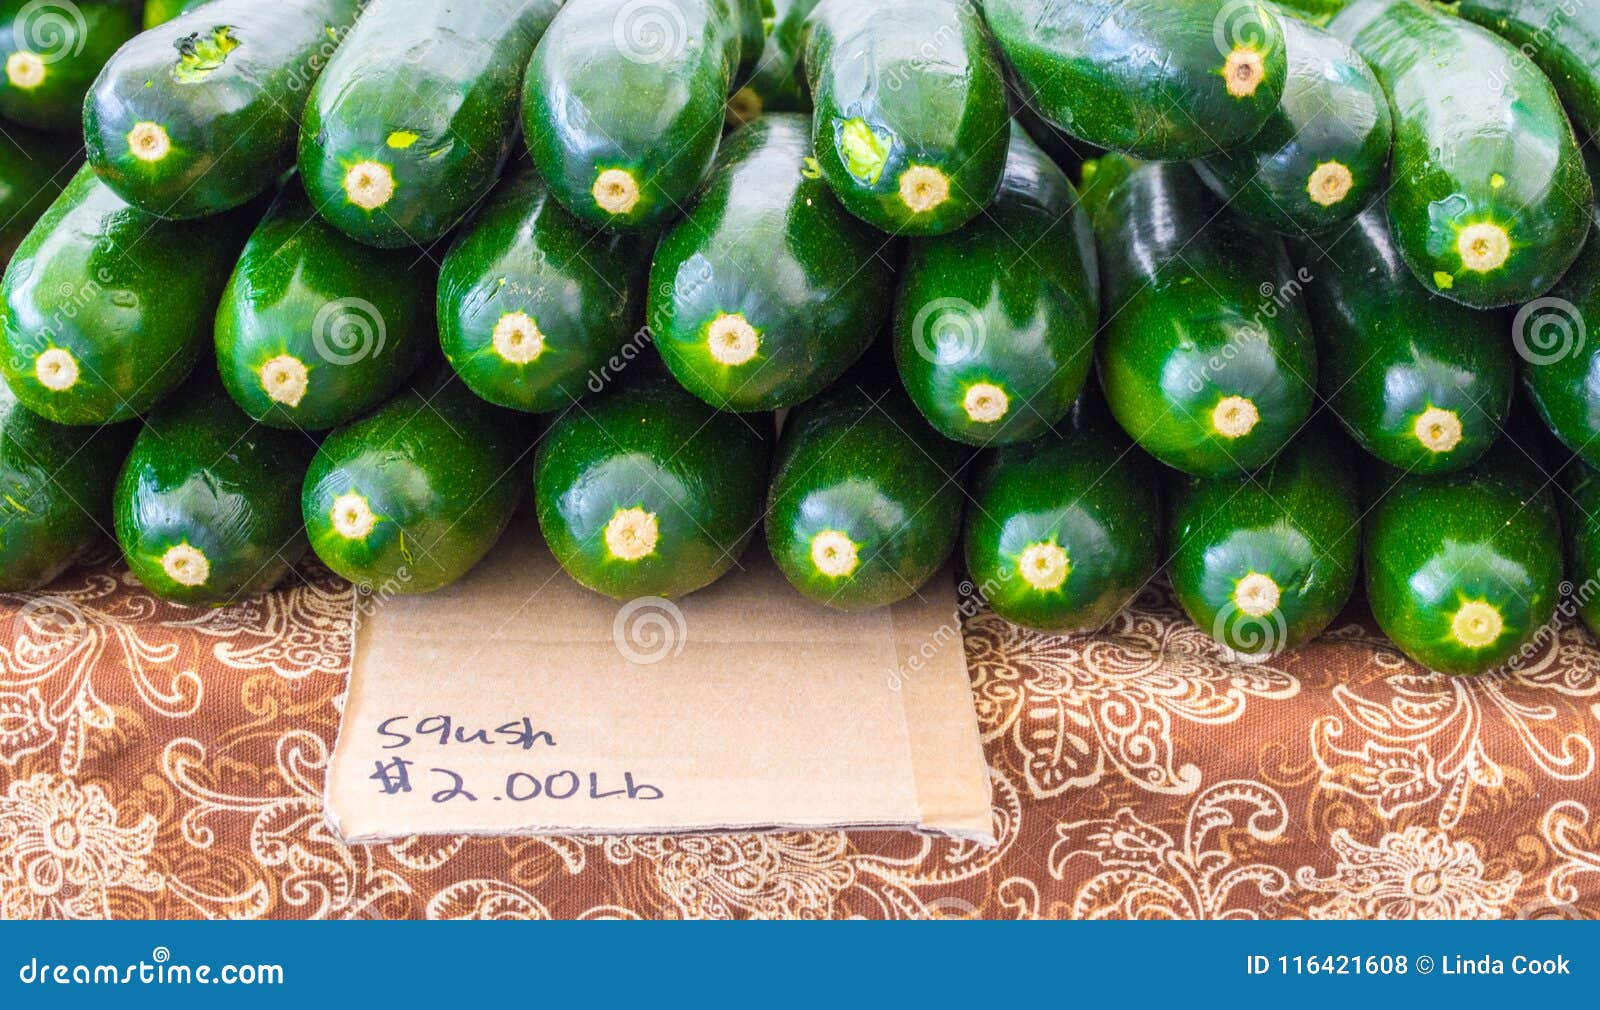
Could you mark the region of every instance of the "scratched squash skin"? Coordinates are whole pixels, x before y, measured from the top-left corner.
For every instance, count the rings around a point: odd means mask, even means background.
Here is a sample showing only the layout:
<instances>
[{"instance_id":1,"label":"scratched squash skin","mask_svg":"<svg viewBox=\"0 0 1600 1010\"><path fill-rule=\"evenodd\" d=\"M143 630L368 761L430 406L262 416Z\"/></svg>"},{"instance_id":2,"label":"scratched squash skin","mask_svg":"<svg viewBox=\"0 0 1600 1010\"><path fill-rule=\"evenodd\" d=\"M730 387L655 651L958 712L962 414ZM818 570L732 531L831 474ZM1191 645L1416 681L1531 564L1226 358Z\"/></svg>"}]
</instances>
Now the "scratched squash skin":
<instances>
[{"instance_id":1,"label":"scratched squash skin","mask_svg":"<svg viewBox=\"0 0 1600 1010\"><path fill-rule=\"evenodd\" d=\"M1239 3L1235 0L1191 0L1177 4L1159 0L985 0L986 20L1012 71L1024 102L1041 116L1086 143L1152 160L1188 160L1235 147L1256 135L1279 106L1288 72L1280 18L1266 5Z\"/></svg>"},{"instance_id":2,"label":"scratched squash skin","mask_svg":"<svg viewBox=\"0 0 1600 1010\"><path fill-rule=\"evenodd\" d=\"M6 384L0 382L0 592L20 592L43 587L110 537L112 494L118 471L139 426L130 422L105 426L67 426L46 420L23 407Z\"/></svg>"},{"instance_id":3,"label":"scratched squash skin","mask_svg":"<svg viewBox=\"0 0 1600 1010\"><path fill-rule=\"evenodd\" d=\"M1478 26L1444 11L1407 0L1358 0L1339 14L1328 27L1367 60L1390 98L1395 138L1387 210L1400 252L1423 287L1474 308L1493 308L1528 301L1546 292L1571 265L1588 235L1592 187L1561 100L1545 75L1510 44Z\"/></svg>"},{"instance_id":4,"label":"scratched squash skin","mask_svg":"<svg viewBox=\"0 0 1600 1010\"><path fill-rule=\"evenodd\" d=\"M309 87L359 13L362 0L212 0L203 11L192 11L140 35L119 50L102 69L83 107L83 125L89 160L104 182L130 203L150 213L173 218L198 218L235 207L268 190L294 164L301 114Z\"/></svg>"},{"instance_id":5,"label":"scratched squash skin","mask_svg":"<svg viewBox=\"0 0 1600 1010\"><path fill-rule=\"evenodd\" d=\"M458 581L495 545L526 493L534 433L526 416L487 404L473 396L449 370L431 365L408 387L369 414L334 431L320 447L307 472L301 494L302 514L314 551L332 571L379 595L425 593Z\"/></svg>"},{"instance_id":6,"label":"scratched squash skin","mask_svg":"<svg viewBox=\"0 0 1600 1010\"><path fill-rule=\"evenodd\" d=\"M223 606L257 596L275 586L303 556L307 545L299 510L298 487L316 447L303 433L260 426L236 407L213 376L199 374L148 419L124 465L115 492L115 527L129 568L146 589L165 600L191 606Z\"/></svg>"},{"instance_id":7,"label":"scratched squash skin","mask_svg":"<svg viewBox=\"0 0 1600 1010\"><path fill-rule=\"evenodd\" d=\"M1189 166L1171 163L1134 164L1117 154L1086 165L1084 196L1099 240L1104 323L1097 342L1099 377L1114 415L1131 437L1162 463L1203 477L1245 472L1270 461L1309 417L1314 398L1317 368L1313 336L1301 302L1288 285L1291 268L1280 238L1248 228L1222 208Z\"/></svg>"},{"instance_id":8,"label":"scratched squash skin","mask_svg":"<svg viewBox=\"0 0 1600 1010\"><path fill-rule=\"evenodd\" d=\"M549 548L567 573L587 588L620 599L682 596L711 584L734 567L760 523L770 447L770 415L743 416L715 411L644 362L636 363L618 385L556 420L539 446L534 482L539 522Z\"/></svg>"},{"instance_id":9,"label":"scratched squash skin","mask_svg":"<svg viewBox=\"0 0 1600 1010\"><path fill-rule=\"evenodd\" d=\"M1008 109L1003 70L976 8L963 0L888 0L870 5L851 0L823 0L812 14L804 61L814 108L812 139L821 173L849 211L884 232L911 235L945 234L973 219L993 199L1005 169Z\"/></svg>"},{"instance_id":10,"label":"scratched squash skin","mask_svg":"<svg viewBox=\"0 0 1600 1010\"><path fill-rule=\"evenodd\" d=\"M531 52L556 13L556 0L486 0L440 3L417 0L372 0L314 84L303 115L297 162L312 204L337 228L360 241L386 248L429 244L453 228L496 183L517 141L517 93Z\"/></svg>"}]
</instances>

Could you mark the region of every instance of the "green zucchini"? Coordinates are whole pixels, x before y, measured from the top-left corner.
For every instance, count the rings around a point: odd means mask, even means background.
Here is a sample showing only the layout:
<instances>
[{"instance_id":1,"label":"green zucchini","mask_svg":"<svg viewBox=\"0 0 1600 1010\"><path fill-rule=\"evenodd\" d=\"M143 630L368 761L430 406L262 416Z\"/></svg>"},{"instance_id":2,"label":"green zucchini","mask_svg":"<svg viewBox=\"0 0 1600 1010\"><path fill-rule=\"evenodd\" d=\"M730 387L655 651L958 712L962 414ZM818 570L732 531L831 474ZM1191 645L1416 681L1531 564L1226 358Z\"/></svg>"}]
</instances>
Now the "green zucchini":
<instances>
[{"instance_id":1,"label":"green zucchini","mask_svg":"<svg viewBox=\"0 0 1600 1010\"><path fill-rule=\"evenodd\" d=\"M1081 179L1081 170L1085 163L1103 156L1107 151L1080 140L1044 119L1015 94L1013 89L1014 120L1060 168L1075 183Z\"/></svg>"},{"instance_id":2,"label":"green zucchini","mask_svg":"<svg viewBox=\"0 0 1600 1010\"><path fill-rule=\"evenodd\" d=\"M146 31L168 22L184 13L210 0L144 0L142 26Z\"/></svg>"},{"instance_id":3,"label":"green zucchini","mask_svg":"<svg viewBox=\"0 0 1600 1010\"><path fill-rule=\"evenodd\" d=\"M0 266L6 263L36 221L50 206L73 175L82 150L74 139L61 135L38 132L10 125L0 133Z\"/></svg>"},{"instance_id":4,"label":"green zucchini","mask_svg":"<svg viewBox=\"0 0 1600 1010\"><path fill-rule=\"evenodd\" d=\"M1217 152L1194 164L1202 179L1237 212L1270 229L1289 234L1324 231L1348 221L1378 194L1386 176L1392 136L1387 97L1367 64L1339 38L1294 18L1280 18L1288 63L1288 75L1281 102L1260 132L1243 144Z\"/></svg>"},{"instance_id":5,"label":"green zucchini","mask_svg":"<svg viewBox=\"0 0 1600 1010\"><path fill-rule=\"evenodd\" d=\"M1332 20L1329 30L1347 41L1366 59L1389 95L1395 136L1387 209L1398 245L1406 263L1425 287L1477 309L1529 301L1547 291L1574 261L1588 231L1592 187L1567 117L1549 80L1510 45L1479 26L1414 0L1358 0Z\"/></svg>"},{"instance_id":6,"label":"green zucchini","mask_svg":"<svg viewBox=\"0 0 1600 1010\"><path fill-rule=\"evenodd\" d=\"M1513 346L1519 358L1523 385L1542 419L1557 439L1592 466L1600 464L1600 338L1600 332L1591 331L1591 325L1600 326L1600 241L1589 241L1572 267L1548 296L1536 299L1519 308L1510 325ZM1600 207L1595 208L1595 218L1600 221Z\"/></svg>"},{"instance_id":7,"label":"green zucchini","mask_svg":"<svg viewBox=\"0 0 1600 1010\"><path fill-rule=\"evenodd\" d=\"M773 13L752 71L729 100L728 119L735 125L748 123L766 112L811 112L811 105L801 61L806 35L806 22L819 0L773 0Z\"/></svg>"},{"instance_id":8,"label":"green zucchini","mask_svg":"<svg viewBox=\"0 0 1600 1010\"><path fill-rule=\"evenodd\" d=\"M1506 444L1470 468L1441 475L1400 475L1387 470L1372 488L1374 499L1366 521L1365 567L1368 599L1379 626L1407 656L1429 668L1451 674L1481 673L1501 666L1551 618L1558 598L1562 571L1561 535L1555 503L1547 482L1522 450Z\"/></svg>"},{"instance_id":9,"label":"green zucchini","mask_svg":"<svg viewBox=\"0 0 1600 1010\"><path fill-rule=\"evenodd\" d=\"M1496 33L1514 44L1521 56L1534 62L1551 81L1574 121L1591 137L1600 134L1600 6L1583 0L1460 0L1455 9L1460 16Z\"/></svg>"},{"instance_id":10,"label":"green zucchini","mask_svg":"<svg viewBox=\"0 0 1600 1010\"><path fill-rule=\"evenodd\" d=\"M140 8L130 0L0 0L0 60L4 60L5 78L0 83L0 116L17 124L55 133L79 134L85 95L103 65L122 45L141 30Z\"/></svg>"},{"instance_id":11,"label":"green zucchini","mask_svg":"<svg viewBox=\"0 0 1600 1010\"><path fill-rule=\"evenodd\" d=\"M1192 621L1226 648L1250 659L1263 659L1306 643L1327 627L1346 605L1354 589L1359 563L1362 512L1355 457L1348 442L1338 433L1315 422L1288 447L1254 475L1214 478L1176 477L1168 513L1167 538L1172 555L1168 571L1177 597Z\"/></svg>"},{"instance_id":12,"label":"green zucchini","mask_svg":"<svg viewBox=\"0 0 1600 1010\"><path fill-rule=\"evenodd\" d=\"M811 147L804 117L779 112L735 131L721 149L704 195L691 212L663 235L653 259L646 314L661 356L682 385L719 410L758 411L793 405L817 393L861 356L887 316L893 273L881 253L883 238L846 212L823 181L807 170Z\"/></svg>"},{"instance_id":13,"label":"green zucchini","mask_svg":"<svg viewBox=\"0 0 1600 1010\"><path fill-rule=\"evenodd\" d=\"M1035 441L994 450L980 467L966 521L964 542L967 569L980 597L1007 621L1043 632L1072 633L1095 631L1106 624L1159 572L1163 560L1159 537L1152 535L1153 517L1159 514L1157 467L1119 431L1091 389L1052 432Z\"/></svg>"},{"instance_id":14,"label":"green zucchini","mask_svg":"<svg viewBox=\"0 0 1600 1010\"><path fill-rule=\"evenodd\" d=\"M212 375L194 378L151 415L135 441L115 486L114 505L116 533L131 571L149 591L166 600L192 606L223 606L263 593L277 584L304 555L307 545L296 493L316 446L305 434L261 427L236 408Z\"/></svg>"},{"instance_id":15,"label":"green zucchini","mask_svg":"<svg viewBox=\"0 0 1600 1010\"><path fill-rule=\"evenodd\" d=\"M301 493L302 514L314 552L328 567L366 592L381 596L425 593L449 585L464 576L498 541L525 495L532 452L532 432L525 417L478 400L446 369L428 369L418 380L371 413L335 431L322 443L311 463Z\"/></svg>"},{"instance_id":16,"label":"green zucchini","mask_svg":"<svg viewBox=\"0 0 1600 1010\"><path fill-rule=\"evenodd\" d=\"M976 216L996 194L1005 168L1009 115L1003 70L976 6L966 0L882 0L872 4L853 0L822 0L811 15L804 62L814 109L812 141L821 173L849 211L880 229L896 234L931 235L952 231Z\"/></svg>"},{"instance_id":17,"label":"green zucchini","mask_svg":"<svg viewBox=\"0 0 1600 1010\"><path fill-rule=\"evenodd\" d=\"M620 599L682 596L711 584L735 566L760 522L770 443L770 417L746 419L712 410L660 373L630 373L600 396L555 421L539 446L534 483L539 522L549 548L567 573L586 588Z\"/></svg>"},{"instance_id":18,"label":"green zucchini","mask_svg":"<svg viewBox=\"0 0 1600 1010\"><path fill-rule=\"evenodd\" d=\"M1279 105L1288 71L1280 19L1267 5L1233 0L1191 0L1177 4L1159 0L984 0L984 13L1027 104L1048 120L1087 143L1153 160L1187 160L1238 147L1262 129Z\"/></svg>"},{"instance_id":19,"label":"green zucchini","mask_svg":"<svg viewBox=\"0 0 1600 1010\"><path fill-rule=\"evenodd\" d=\"M267 425L313 430L332 428L348 421L388 398L416 368L434 342L434 270L430 260L410 250L383 250L364 245L339 232L315 213L296 178L290 180L247 242L223 294L215 321L215 345L222 381L242 410Z\"/></svg>"},{"instance_id":20,"label":"green zucchini","mask_svg":"<svg viewBox=\"0 0 1600 1010\"><path fill-rule=\"evenodd\" d=\"M1086 166L1085 196L1099 241L1104 322L1098 345L1099 375L1113 414L1134 440L1164 464L1200 476L1216 476L1254 469L1271 459L1300 427L1312 408L1316 378L1314 342L1280 238L1251 231L1223 209L1190 168L1176 163L1134 165L1120 156L1110 155Z\"/></svg>"},{"instance_id":21,"label":"green zucchini","mask_svg":"<svg viewBox=\"0 0 1600 1010\"><path fill-rule=\"evenodd\" d=\"M523 129L529 152L556 199L575 215L597 227L646 229L658 227L687 208L710 170L719 140L726 102L742 55L746 6L736 0L572 0L562 8L528 64L523 93Z\"/></svg>"},{"instance_id":22,"label":"green zucchini","mask_svg":"<svg viewBox=\"0 0 1600 1010\"><path fill-rule=\"evenodd\" d=\"M914 594L941 568L953 550L960 525L963 495L956 473L961 461L956 447L929 428L900 389L888 382L868 381L865 369L856 369L829 390L788 413L779 444L766 519L766 536L770 553L792 585L814 601L842 610L860 610L891 604Z\"/></svg>"},{"instance_id":23,"label":"green zucchini","mask_svg":"<svg viewBox=\"0 0 1600 1010\"><path fill-rule=\"evenodd\" d=\"M1080 209L1071 183L1018 126L1013 125L1005 177L996 200L981 219L950 235L915 239L900 275L893 334L895 356L902 382L924 417L947 438L978 445L1018 442L1042 435L1068 412L1089 374L1099 313L1096 256L1088 214Z\"/></svg>"},{"instance_id":24,"label":"green zucchini","mask_svg":"<svg viewBox=\"0 0 1600 1010\"><path fill-rule=\"evenodd\" d=\"M516 143L517 90L532 50L556 13L556 0L487 0L436 2L425 0L372 0L310 89L299 138L298 163L308 193L320 213L349 236L380 248L428 244L452 229L495 184Z\"/></svg>"},{"instance_id":25,"label":"green zucchini","mask_svg":"<svg viewBox=\"0 0 1600 1010\"><path fill-rule=\"evenodd\" d=\"M1560 472L1560 492L1558 496L1566 541L1568 570L1577 613L1593 635L1600 638L1600 473L1582 460L1571 460Z\"/></svg>"},{"instance_id":26,"label":"green zucchini","mask_svg":"<svg viewBox=\"0 0 1600 1010\"><path fill-rule=\"evenodd\" d=\"M89 160L104 182L130 203L150 213L173 218L198 218L235 207L266 191L294 163L301 115L309 88L355 20L363 0L216 0L142 34L121 48L102 69L83 107L83 125Z\"/></svg>"},{"instance_id":27,"label":"green zucchini","mask_svg":"<svg viewBox=\"0 0 1600 1010\"><path fill-rule=\"evenodd\" d=\"M1498 437L1509 412L1515 372L1505 337L1508 320L1503 312L1476 312L1429 292L1418 283L1401 258L1381 207L1365 210L1338 236L1295 244L1317 337L1321 389L1334 414L1361 448L1393 466L1425 473L1459 469L1479 459Z\"/></svg>"},{"instance_id":28,"label":"green zucchini","mask_svg":"<svg viewBox=\"0 0 1600 1010\"><path fill-rule=\"evenodd\" d=\"M130 207L84 166L22 241L0 287L0 317L5 345L0 369L24 406L62 423L93 424L129 419L156 404L189 373L208 348L218 298L260 208L252 204L207 220L188 222L164 221Z\"/></svg>"},{"instance_id":29,"label":"green zucchini","mask_svg":"<svg viewBox=\"0 0 1600 1010\"><path fill-rule=\"evenodd\" d=\"M440 340L451 365L471 390L489 402L523 411L550 411L567 405L600 384L607 360L625 346L642 312L650 246L635 236L598 233L565 210L528 164L510 170L473 219L461 229L443 262L436 295Z\"/></svg>"},{"instance_id":30,"label":"green zucchini","mask_svg":"<svg viewBox=\"0 0 1600 1010\"><path fill-rule=\"evenodd\" d=\"M41 588L110 537L112 495L118 473L138 426L130 423L96 427L70 427L47 421L24 407L5 384L0 382L0 592L18 592Z\"/></svg>"}]
</instances>

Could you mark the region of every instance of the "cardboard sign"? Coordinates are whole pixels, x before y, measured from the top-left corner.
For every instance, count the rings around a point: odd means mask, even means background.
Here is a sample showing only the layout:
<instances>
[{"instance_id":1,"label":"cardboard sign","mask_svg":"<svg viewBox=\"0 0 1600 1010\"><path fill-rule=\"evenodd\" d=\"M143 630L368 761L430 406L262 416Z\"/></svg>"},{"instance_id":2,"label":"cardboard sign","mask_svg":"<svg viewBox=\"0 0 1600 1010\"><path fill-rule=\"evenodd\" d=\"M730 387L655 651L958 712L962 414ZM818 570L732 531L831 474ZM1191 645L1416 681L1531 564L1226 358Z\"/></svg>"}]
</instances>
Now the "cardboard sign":
<instances>
[{"instance_id":1,"label":"cardboard sign","mask_svg":"<svg viewBox=\"0 0 1600 1010\"><path fill-rule=\"evenodd\" d=\"M807 602L787 584L758 543L720 583L675 603L651 598L621 604L581 588L564 575L543 545L531 515L522 515L490 558L458 585L427 596L360 601L354 660L341 730L327 780L325 809L333 831L350 842L365 842L421 834L585 834L863 827L891 827L942 833L993 844L989 783L965 667L953 580L945 571L908 602L870 613L842 615Z\"/></svg>"}]
</instances>

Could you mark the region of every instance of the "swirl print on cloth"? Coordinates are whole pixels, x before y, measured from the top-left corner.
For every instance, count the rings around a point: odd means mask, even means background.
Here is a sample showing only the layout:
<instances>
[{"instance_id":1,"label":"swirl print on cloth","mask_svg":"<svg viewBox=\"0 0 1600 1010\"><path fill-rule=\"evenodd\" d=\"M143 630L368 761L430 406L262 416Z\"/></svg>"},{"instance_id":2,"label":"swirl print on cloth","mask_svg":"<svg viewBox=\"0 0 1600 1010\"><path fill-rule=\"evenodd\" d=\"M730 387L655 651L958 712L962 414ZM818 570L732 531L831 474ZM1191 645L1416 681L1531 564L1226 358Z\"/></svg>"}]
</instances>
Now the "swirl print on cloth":
<instances>
[{"instance_id":1,"label":"swirl print on cloth","mask_svg":"<svg viewBox=\"0 0 1600 1010\"><path fill-rule=\"evenodd\" d=\"M429 837L353 848L337 842L323 823L321 790L346 688L356 611L372 602L312 563L266 597L229 609L194 612L155 601L119 568L104 563L68 575L42 594L0 595L0 914L8 917L1019 918L1600 917L1600 650L1578 624L1559 626L1509 674L1451 679L1420 670L1386 645L1362 610L1352 610L1315 644L1265 662L1230 655L1185 620L1165 586L1153 586L1099 635L1047 637L1016 629L970 599L961 604L967 661L992 776L996 846L886 832L527 838Z\"/></svg>"}]
</instances>

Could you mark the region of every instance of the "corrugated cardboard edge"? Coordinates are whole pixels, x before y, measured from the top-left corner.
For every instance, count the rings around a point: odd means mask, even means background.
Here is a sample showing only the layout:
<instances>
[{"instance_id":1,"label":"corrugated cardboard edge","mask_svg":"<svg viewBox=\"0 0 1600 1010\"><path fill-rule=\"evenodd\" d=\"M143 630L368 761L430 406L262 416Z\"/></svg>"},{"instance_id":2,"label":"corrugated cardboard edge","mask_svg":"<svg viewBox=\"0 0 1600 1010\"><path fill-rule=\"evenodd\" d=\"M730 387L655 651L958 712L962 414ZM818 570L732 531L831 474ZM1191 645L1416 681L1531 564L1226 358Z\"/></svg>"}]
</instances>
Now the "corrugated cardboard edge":
<instances>
[{"instance_id":1,"label":"corrugated cardboard edge","mask_svg":"<svg viewBox=\"0 0 1600 1010\"><path fill-rule=\"evenodd\" d=\"M956 648L965 667L960 602L950 613L944 640L931 643L919 636L902 637L900 624L892 619L899 669L885 672L901 699L901 717L905 721L920 822L915 828L899 822L867 823L790 820L779 823L725 823L694 828L637 826L621 833L527 823L512 829L452 829L448 835L470 837L638 835L788 832L798 830L837 830L841 831L904 830L968 841L990 848L998 844L992 817L992 787L968 678L960 678L941 686L935 677L918 675L917 668L927 660L927 648ZM355 661L362 613L360 594L354 593L351 604L352 619L346 684L339 728L324 777L322 801L324 823L335 838L347 845L375 844L416 837L416 832L376 832L355 836L346 835L331 802L334 761L347 726L344 714L353 707ZM980 793L986 798L985 811L960 812L969 805L959 799ZM955 575L948 567L935 578L954 581Z\"/></svg>"},{"instance_id":2,"label":"corrugated cardboard edge","mask_svg":"<svg viewBox=\"0 0 1600 1010\"><path fill-rule=\"evenodd\" d=\"M922 825L939 824L932 832L991 846L998 844L992 816L992 788L969 676L952 679L918 675L915 664L927 648L954 649L966 671L960 594L955 608L950 612L945 640L931 643L904 639L896 623L896 648L901 665L897 672ZM981 793L986 799L983 812L967 812L969 797ZM957 576L948 568L937 577L954 580Z\"/></svg>"}]
</instances>

